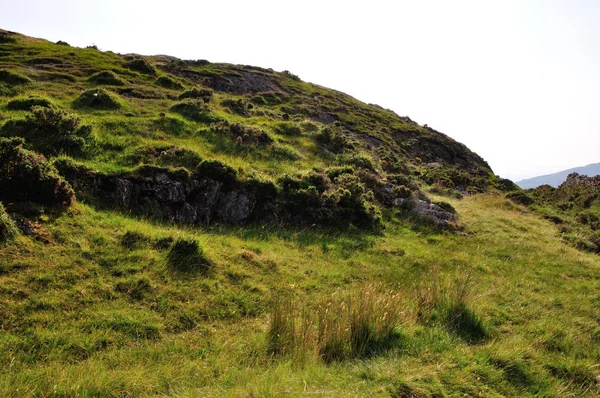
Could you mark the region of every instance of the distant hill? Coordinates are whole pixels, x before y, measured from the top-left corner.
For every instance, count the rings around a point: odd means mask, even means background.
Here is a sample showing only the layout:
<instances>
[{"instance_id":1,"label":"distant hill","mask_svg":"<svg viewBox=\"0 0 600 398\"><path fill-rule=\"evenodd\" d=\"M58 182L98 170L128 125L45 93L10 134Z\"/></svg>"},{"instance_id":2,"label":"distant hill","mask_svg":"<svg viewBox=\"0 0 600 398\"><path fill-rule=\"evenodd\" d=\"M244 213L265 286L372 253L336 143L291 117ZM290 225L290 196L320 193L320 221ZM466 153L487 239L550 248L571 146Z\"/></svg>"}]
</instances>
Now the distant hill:
<instances>
[{"instance_id":1,"label":"distant hill","mask_svg":"<svg viewBox=\"0 0 600 398\"><path fill-rule=\"evenodd\" d=\"M551 174L526 179L516 182L518 186L524 189L528 189L537 187L546 184L557 187L565 181L568 175L575 172L587 176L593 176L600 175L600 163L595 163L586 166L578 167L566 170Z\"/></svg>"}]
</instances>

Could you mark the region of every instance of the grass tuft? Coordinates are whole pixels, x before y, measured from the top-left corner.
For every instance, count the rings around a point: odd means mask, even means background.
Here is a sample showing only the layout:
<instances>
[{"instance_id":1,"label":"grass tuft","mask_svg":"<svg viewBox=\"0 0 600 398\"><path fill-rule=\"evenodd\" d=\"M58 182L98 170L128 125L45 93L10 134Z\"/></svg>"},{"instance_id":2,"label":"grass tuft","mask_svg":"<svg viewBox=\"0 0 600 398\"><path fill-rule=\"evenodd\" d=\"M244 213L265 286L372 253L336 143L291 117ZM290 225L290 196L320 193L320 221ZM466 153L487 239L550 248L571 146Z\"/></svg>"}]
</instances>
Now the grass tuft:
<instances>
[{"instance_id":1,"label":"grass tuft","mask_svg":"<svg viewBox=\"0 0 600 398\"><path fill-rule=\"evenodd\" d=\"M177 238L171 246L167 256L167 265L172 269L181 272L194 272L205 273L209 271L210 267L210 263L205 256L202 249L196 239L182 238Z\"/></svg>"}]
</instances>

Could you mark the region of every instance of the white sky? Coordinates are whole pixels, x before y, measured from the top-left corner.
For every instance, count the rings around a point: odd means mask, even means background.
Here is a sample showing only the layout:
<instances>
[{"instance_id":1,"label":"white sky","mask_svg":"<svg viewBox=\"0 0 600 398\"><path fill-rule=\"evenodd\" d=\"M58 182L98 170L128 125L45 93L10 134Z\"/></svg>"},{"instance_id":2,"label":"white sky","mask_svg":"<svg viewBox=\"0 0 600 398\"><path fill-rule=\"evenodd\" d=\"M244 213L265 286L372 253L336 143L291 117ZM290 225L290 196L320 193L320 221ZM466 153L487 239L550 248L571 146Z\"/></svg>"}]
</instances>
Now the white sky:
<instances>
[{"instance_id":1,"label":"white sky","mask_svg":"<svg viewBox=\"0 0 600 398\"><path fill-rule=\"evenodd\" d=\"M31 0L0 0L0 28L54 41L63 40L78 46L95 44L101 49L123 53L166 54L184 58L253 65L291 71L305 80L345 92L365 102L375 103L437 129L465 144L489 162L496 174L516 180L600 161L600 0L455 0L371 1L306 0L302 1L234 0L225 1Z\"/></svg>"}]
</instances>

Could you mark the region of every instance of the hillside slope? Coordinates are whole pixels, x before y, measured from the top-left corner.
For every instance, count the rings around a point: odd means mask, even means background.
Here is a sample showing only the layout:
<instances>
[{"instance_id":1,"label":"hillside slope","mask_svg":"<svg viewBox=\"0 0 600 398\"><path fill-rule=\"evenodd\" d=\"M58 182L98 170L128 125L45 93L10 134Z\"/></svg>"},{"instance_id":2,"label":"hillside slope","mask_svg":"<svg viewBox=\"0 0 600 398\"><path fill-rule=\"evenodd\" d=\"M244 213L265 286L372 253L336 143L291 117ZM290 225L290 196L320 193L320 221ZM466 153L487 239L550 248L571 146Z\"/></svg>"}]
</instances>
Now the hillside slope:
<instances>
[{"instance_id":1,"label":"hillside slope","mask_svg":"<svg viewBox=\"0 0 600 398\"><path fill-rule=\"evenodd\" d=\"M566 180L569 174L576 173L592 177L600 174L600 163L596 163L585 166L578 167L546 175L526 179L516 182L518 186L524 189L528 189L535 188L542 185L549 185L556 188Z\"/></svg>"},{"instance_id":2,"label":"hillside slope","mask_svg":"<svg viewBox=\"0 0 600 398\"><path fill-rule=\"evenodd\" d=\"M102 52L0 31L0 397L271 397L317 395L330 397L553 396L598 396L595 380L600 362L600 259L564 244L554 224L506 198L500 190L521 192L509 181L496 177L484 160L450 137L376 106L364 104L344 94L302 81L291 73L253 67Z\"/></svg>"}]
</instances>

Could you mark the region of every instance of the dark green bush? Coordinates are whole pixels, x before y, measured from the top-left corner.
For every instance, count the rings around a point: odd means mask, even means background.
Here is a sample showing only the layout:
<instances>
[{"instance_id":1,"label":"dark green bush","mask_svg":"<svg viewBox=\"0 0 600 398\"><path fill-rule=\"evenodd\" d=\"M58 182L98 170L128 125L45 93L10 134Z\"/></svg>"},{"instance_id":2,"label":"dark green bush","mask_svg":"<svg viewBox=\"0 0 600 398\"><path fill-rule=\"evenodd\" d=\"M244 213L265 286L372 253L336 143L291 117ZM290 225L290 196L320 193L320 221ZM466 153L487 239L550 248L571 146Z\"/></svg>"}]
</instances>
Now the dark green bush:
<instances>
[{"instance_id":1,"label":"dark green bush","mask_svg":"<svg viewBox=\"0 0 600 398\"><path fill-rule=\"evenodd\" d=\"M511 192L506 195L506 198L518 204L520 204L526 206L530 205L534 203L534 199L529 196L528 194L521 190L519 191Z\"/></svg>"},{"instance_id":2,"label":"dark green bush","mask_svg":"<svg viewBox=\"0 0 600 398\"><path fill-rule=\"evenodd\" d=\"M334 166L329 168L325 170L325 174L332 180L343 174L355 174L355 170L353 166L345 165L347 166Z\"/></svg>"},{"instance_id":3,"label":"dark green bush","mask_svg":"<svg viewBox=\"0 0 600 398\"><path fill-rule=\"evenodd\" d=\"M77 109L80 108L88 108L102 110L115 110L122 107L121 103L115 95L103 89L91 89L83 92L73 103L73 107Z\"/></svg>"},{"instance_id":4,"label":"dark green bush","mask_svg":"<svg viewBox=\"0 0 600 398\"><path fill-rule=\"evenodd\" d=\"M183 238L178 238L172 245L167 256L167 263L170 268L180 272L197 272L206 273L210 268L210 263L203 254L203 250L195 239Z\"/></svg>"},{"instance_id":5,"label":"dark green bush","mask_svg":"<svg viewBox=\"0 0 600 398\"><path fill-rule=\"evenodd\" d=\"M31 114L27 116L25 120L9 121L0 129L0 135L7 137L15 136L22 137L36 150L46 155L56 155L60 153L77 154L81 154L91 133L91 127L87 126L80 126L80 119L63 111L52 108L37 107L33 107Z\"/></svg>"},{"instance_id":6,"label":"dark green bush","mask_svg":"<svg viewBox=\"0 0 600 398\"><path fill-rule=\"evenodd\" d=\"M2 243L13 239L18 235L19 231L15 224L13 220L6 212L2 203L0 201L0 243Z\"/></svg>"},{"instance_id":7,"label":"dark green bush","mask_svg":"<svg viewBox=\"0 0 600 398\"><path fill-rule=\"evenodd\" d=\"M306 223L314 223L342 227L352 224L360 228L367 229L377 228L381 222L381 217L377 209L372 203L374 199L372 192L367 190L364 185L357 176L350 174L340 174L332 183L327 176L314 172L294 177L287 175L283 176L279 181L281 188L281 200L286 211L290 213L291 218Z\"/></svg>"},{"instance_id":8,"label":"dark green bush","mask_svg":"<svg viewBox=\"0 0 600 398\"><path fill-rule=\"evenodd\" d=\"M361 153L362 154L357 154L350 157L343 156L340 160L342 164L347 164L355 166L357 168L363 169L375 172L375 166L371 158L366 155Z\"/></svg>"},{"instance_id":9,"label":"dark green bush","mask_svg":"<svg viewBox=\"0 0 600 398\"><path fill-rule=\"evenodd\" d=\"M184 89L184 86L179 82L173 78L169 76L164 75L159 77L156 81L156 85L168 89L176 90L180 90Z\"/></svg>"},{"instance_id":10,"label":"dark green bush","mask_svg":"<svg viewBox=\"0 0 600 398\"><path fill-rule=\"evenodd\" d=\"M156 75L156 71L152 65L146 60L142 58L134 58L126 63L125 66L129 69L140 73L149 75L154 76Z\"/></svg>"},{"instance_id":11,"label":"dark green bush","mask_svg":"<svg viewBox=\"0 0 600 398\"><path fill-rule=\"evenodd\" d=\"M352 150L356 148L350 141L340 127L332 125L324 128L315 138L317 142L323 146L328 150L334 153L341 153L347 150Z\"/></svg>"},{"instance_id":12,"label":"dark green bush","mask_svg":"<svg viewBox=\"0 0 600 398\"><path fill-rule=\"evenodd\" d=\"M7 137L23 137L30 143L32 148L47 155L56 155L60 153L79 154L83 152L86 143L86 139L90 136L91 130L90 126L80 126L80 120L76 117L65 112L54 108L32 107L32 114L28 115L25 120L9 120L0 130L0 135Z\"/></svg>"},{"instance_id":13,"label":"dark green bush","mask_svg":"<svg viewBox=\"0 0 600 398\"><path fill-rule=\"evenodd\" d=\"M105 71L98 72L89 77L88 82L99 85L106 85L121 86L125 85L125 81L122 78L112 71L105 70Z\"/></svg>"},{"instance_id":14,"label":"dark green bush","mask_svg":"<svg viewBox=\"0 0 600 398\"><path fill-rule=\"evenodd\" d=\"M31 79L27 77L17 73L11 71L5 70L0 70L0 82L3 82L9 85L21 85L31 83Z\"/></svg>"},{"instance_id":15,"label":"dark green bush","mask_svg":"<svg viewBox=\"0 0 600 398\"><path fill-rule=\"evenodd\" d=\"M191 99L186 99L182 101L177 103L170 108L170 111L177 113L186 118L197 122L201 122L208 123L215 122L219 121L219 118L212 114L210 110L206 104L202 101L195 100Z\"/></svg>"},{"instance_id":16,"label":"dark green bush","mask_svg":"<svg viewBox=\"0 0 600 398\"><path fill-rule=\"evenodd\" d=\"M74 199L74 193L70 185L59 176L56 168L52 165L41 155L23 148L24 139L20 138L0 139L0 201L23 202L28 201L41 204L60 207L71 205Z\"/></svg>"},{"instance_id":17,"label":"dark green bush","mask_svg":"<svg viewBox=\"0 0 600 398\"><path fill-rule=\"evenodd\" d=\"M188 98L197 99L202 99L206 103L210 102L213 96L213 91L207 88L192 88L192 89L185 91L178 96L179 100Z\"/></svg>"},{"instance_id":18,"label":"dark green bush","mask_svg":"<svg viewBox=\"0 0 600 398\"><path fill-rule=\"evenodd\" d=\"M49 99L31 96L29 97L17 98L10 101L7 105L7 109L12 110L30 110L36 106L48 108L53 108L54 106Z\"/></svg>"}]
</instances>

